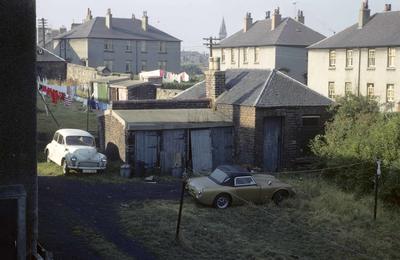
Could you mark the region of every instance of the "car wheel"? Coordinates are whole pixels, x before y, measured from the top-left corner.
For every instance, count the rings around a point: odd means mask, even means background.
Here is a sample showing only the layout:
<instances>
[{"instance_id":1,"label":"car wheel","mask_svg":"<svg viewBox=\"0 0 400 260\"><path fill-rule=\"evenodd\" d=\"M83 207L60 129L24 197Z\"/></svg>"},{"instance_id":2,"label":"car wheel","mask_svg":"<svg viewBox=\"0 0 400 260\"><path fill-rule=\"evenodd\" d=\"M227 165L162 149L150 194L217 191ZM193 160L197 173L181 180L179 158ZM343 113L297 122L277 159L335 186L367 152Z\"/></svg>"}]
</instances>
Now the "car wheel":
<instances>
[{"instance_id":1,"label":"car wheel","mask_svg":"<svg viewBox=\"0 0 400 260\"><path fill-rule=\"evenodd\" d=\"M69 167L68 167L66 162L64 158L62 161L63 174L69 174L70 172L70 171Z\"/></svg>"},{"instance_id":2,"label":"car wheel","mask_svg":"<svg viewBox=\"0 0 400 260\"><path fill-rule=\"evenodd\" d=\"M289 195L288 191L284 190L280 190L276 192L275 193L272 198L272 199L276 205L280 205L282 201L288 198L289 196Z\"/></svg>"},{"instance_id":3,"label":"car wheel","mask_svg":"<svg viewBox=\"0 0 400 260\"><path fill-rule=\"evenodd\" d=\"M231 203L231 199L229 195L225 194L220 194L215 198L214 202L214 206L219 209L225 209L229 207Z\"/></svg>"},{"instance_id":4,"label":"car wheel","mask_svg":"<svg viewBox=\"0 0 400 260\"><path fill-rule=\"evenodd\" d=\"M45 152L46 160L49 164L51 161L49 157L49 152L47 149Z\"/></svg>"},{"instance_id":5,"label":"car wheel","mask_svg":"<svg viewBox=\"0 0 400 260\"><path fill-rule=\"evenodd\" d=\"M104 174L105 170L97 170L97 173L100 174Z\"/></svg>"}]
</instances>

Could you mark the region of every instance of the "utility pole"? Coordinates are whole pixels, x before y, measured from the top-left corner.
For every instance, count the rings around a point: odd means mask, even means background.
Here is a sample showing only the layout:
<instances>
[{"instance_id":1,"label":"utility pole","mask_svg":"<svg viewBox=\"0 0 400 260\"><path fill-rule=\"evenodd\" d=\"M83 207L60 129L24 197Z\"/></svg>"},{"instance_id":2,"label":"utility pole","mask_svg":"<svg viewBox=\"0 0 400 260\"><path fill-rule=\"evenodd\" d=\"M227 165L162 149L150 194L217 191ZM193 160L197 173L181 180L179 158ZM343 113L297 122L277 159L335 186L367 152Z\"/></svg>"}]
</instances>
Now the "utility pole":
<instances>
[{"instance_id":1,"label":"utility pole","mask_svg":"<svg viewBox=\"0 0 400 260\"><path fill-rule=\"evenodd\" d=\"M39 25L42 30L42 47L45 48L45 43L47 23L47 19L43 18L39 19L38 18L38 23Z\"/></svg>"},{"instance_id":2,"label":"utility pole","mask_svg":"<svg viewBox=\"0 0 400 260\"><path fill-rule=\"evenodd\" d=\"M210 52L209 56L210 58L213 57L213 47L217 45L218 45L216 41L218 41L221 39L214 37L210 37L208 38L204 38L202 39L206 41L206 43L202 44L210 48Z\"/></svg>"},{"instance_id":3,"label":"utility pole","mask_svg":"<svg viewBox=\"0 0 400 260\"><path fill-rule=\"evenodd\" d=\"M376 220L377 211L378 195L378 187L379 179L381 175L381 161L379 160L377 160L377 169L375 177L375 197L374 214L374 220Z\"/></svg>"}]
</instances>

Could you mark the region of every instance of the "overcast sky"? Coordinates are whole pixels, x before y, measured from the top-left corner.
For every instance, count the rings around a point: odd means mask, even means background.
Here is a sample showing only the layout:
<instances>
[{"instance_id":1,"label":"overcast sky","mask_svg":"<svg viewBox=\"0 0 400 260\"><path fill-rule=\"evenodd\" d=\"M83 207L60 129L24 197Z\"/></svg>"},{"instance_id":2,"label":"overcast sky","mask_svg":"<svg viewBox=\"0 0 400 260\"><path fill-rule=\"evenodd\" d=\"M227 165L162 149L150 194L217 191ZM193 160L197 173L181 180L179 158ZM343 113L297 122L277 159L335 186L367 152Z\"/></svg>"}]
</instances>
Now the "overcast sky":
<instances>
[{"instance_id":1,"label":"overcast sky","mask_svg":"<svg viewBox=\"0 0 400 260\"><path fill-rule=\"evenodd\" d=\"M241 29L243 25L243 20L246 12L251 12L254 21L264 19L266 11L271 11L279 6L283 17L289 16L294 17L298 9L303 9L307 26L327 36L340 31L356 22L362 0L236 0L115 0L111 1L101 0L36 0L37 10L37 18L47 18L49 26L57 28L64 24L69 30L72 22L81 22L86 15L87 8L91 8L93 16L105 16L107 8L111 8L113 17L130 18L134 13L137 18L141 18L143 11L147 11L150 24L182 40L182 49L204 51L202 37L218 36L219 27L224 16L229 36ZM388 0L370 0L369 3L372 13L382 12L385 3L392 3L392 10L400 10L400 5L398 1Z\"/></svg>"}]
</instances>

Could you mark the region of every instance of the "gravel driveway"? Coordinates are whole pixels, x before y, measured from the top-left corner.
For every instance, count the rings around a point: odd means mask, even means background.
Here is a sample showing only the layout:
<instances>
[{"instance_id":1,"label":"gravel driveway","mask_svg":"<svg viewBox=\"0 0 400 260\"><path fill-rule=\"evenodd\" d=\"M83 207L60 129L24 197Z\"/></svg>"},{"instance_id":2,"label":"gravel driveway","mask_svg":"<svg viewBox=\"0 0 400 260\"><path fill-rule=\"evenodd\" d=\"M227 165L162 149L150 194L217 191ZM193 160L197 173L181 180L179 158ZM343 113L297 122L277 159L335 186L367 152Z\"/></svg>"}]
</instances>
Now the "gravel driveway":
<instances>
[{"instance_id":1,"label":"gravel driveway","mask_svg":"<svg viewBox=\"0 0 400 260\"><path fill-rule=\"evenodd\" d=\"M152 184L141 182L132 182L124 184L91 183L73 179L68 179L62 176L56 177L50 177L40 176L39 181L39 240L47 250L52 251L56 259L101 259L100 255L92 249L82 237L73 232L73 228L77 226L85 226L93 230L115 246L122 253L131 256L136 259L154 259L155 257L141 246L140 241L134 241L126 236L119 226L118 208L130 201L135 200L170 199L179 199L179 192L180 186L179 182Z\"/></svg>"}]
</instances>

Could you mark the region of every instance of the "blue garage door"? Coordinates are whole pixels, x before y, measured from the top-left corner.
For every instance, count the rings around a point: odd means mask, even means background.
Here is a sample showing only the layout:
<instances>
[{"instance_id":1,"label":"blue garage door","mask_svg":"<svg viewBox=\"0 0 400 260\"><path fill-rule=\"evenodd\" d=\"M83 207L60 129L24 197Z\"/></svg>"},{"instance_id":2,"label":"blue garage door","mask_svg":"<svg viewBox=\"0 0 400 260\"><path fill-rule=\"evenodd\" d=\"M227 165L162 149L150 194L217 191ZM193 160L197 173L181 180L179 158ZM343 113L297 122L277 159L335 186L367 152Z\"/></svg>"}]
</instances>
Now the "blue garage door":
<instances>
[{"instance_id":1,"label":"blue garage door","mask_svg":"<svg viewBox=\"0 0 400 260\"><path fill-rule=\"evenodd\" d=\"M184 162L186 155L186 138L185 130L165 130L162 134L162 140L160 156L161 169L162 173L167 174L171 174L172 172L175 174L180 174L183 172Z\"/></svg>"},{"instance_id":2,"label":"blue garage door","mask_svg":"<svg viewBox=\"0 0 400 260\"><path fill-rule=\"evenodd\" d=\"M282 117L267 117L264 121L264 137L263 158L264 170L268 172L276 172L279 170L281 161L282 141Z\"/></svg>"},{"instance_id":3,"label":"blue garage door","mask_svg":"<svg viewBox=\"0 0 400 260\"><path fill-rule=\"evenodd\" d=\"M157 131L139 131L135 133L135 161L141 161L145 163L145 168L153 168L157 166L158 159L159 143L159 137Z\"/></svg>"},{"instance_id":4,"label":"blue garage door","mask_svg":"<svg viewBox=\"0 0 400 260\"><path fill-rule=\"evenodd\" d=\"M233 129L230 127L225 127L221 128L214 128L211 130L212 138L212 144L213 164L213 169L220 165L229 164L233 163Z\"/></svg>"},{"instance_id":5,"label":"blue garage door","mask_svg":"<svg viewBox=\"0 0 400 260\"><path fill-rule=\"evenodd\" d=\"M199 173L209 173L212 169L212 161L211 130L208 129L204 130L191 130L191 143L192 161L193 171Z\"/></svg>"}]
</instances>

